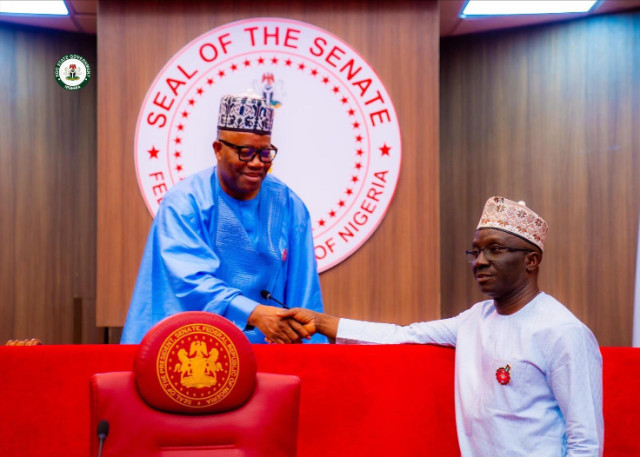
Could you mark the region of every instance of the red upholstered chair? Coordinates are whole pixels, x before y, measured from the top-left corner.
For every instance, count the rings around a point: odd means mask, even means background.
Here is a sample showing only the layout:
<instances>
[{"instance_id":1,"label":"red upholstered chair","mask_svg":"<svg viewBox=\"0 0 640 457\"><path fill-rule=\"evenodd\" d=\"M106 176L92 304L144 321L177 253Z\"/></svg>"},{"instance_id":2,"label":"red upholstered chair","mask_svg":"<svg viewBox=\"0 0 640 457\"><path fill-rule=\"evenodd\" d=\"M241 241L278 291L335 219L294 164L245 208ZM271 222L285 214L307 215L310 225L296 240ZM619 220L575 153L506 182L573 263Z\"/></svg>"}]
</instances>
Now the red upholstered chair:
<instances>
[{"instance_id":1,"label":"red upholstered chair","mask_svg":"<svg viewBox=\"0 0 640 457\"><path fill-rule=\"evenodd\" d=\"M105 420L109 422L109 432L102 446L102 457L148 456L169 457L296 456L300 387L299 377L256 372L256 362L250 343L239 329L223 317L203 312L186 312L165 319L151 329L140 344L132 372L95 373L91 381L91 412L92 456L98 455L99 442L96 430L100 421Z\"/></svg>"}]
</instances>

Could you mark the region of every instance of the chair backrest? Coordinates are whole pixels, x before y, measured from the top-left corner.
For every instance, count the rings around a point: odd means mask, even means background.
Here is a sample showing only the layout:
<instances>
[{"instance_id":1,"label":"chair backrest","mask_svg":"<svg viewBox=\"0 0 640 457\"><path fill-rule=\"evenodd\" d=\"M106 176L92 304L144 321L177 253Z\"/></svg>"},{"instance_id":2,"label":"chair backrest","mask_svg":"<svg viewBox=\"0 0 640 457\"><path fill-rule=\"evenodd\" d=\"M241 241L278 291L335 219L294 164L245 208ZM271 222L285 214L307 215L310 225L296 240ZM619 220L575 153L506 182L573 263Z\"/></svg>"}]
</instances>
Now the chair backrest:
<instances>
[{"instance_id":1,"label":"chair backrest","mask_svg":"<svg viewBox=\"0 0 640 457\"><path fill-rule=\"evenodd\" d=\"M133 371L95 374L91 379L92 449L94 456L98 451L97 423L108 420L110 430L102 449L103 456L221 457L226 456L296 456L300 382L296 376L257 373L255 357L251 345L242 332L229 321L217 315L201 312L186 312L169 317L152 328L142 340L135 358Z\"/></svg>"}]
</instances>

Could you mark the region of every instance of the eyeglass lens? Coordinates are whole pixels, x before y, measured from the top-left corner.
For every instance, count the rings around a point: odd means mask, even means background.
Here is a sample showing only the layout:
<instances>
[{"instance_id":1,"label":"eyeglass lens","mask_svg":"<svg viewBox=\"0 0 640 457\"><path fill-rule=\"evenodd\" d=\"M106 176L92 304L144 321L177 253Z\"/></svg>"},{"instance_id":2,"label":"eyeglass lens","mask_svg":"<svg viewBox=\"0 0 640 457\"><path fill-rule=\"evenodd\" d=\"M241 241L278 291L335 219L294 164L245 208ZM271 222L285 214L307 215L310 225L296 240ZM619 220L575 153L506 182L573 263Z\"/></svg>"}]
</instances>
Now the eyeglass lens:
<instances>
[{"instance_id":1,"label":"eyeglass lens","mask_svg":"<svg viewBox=\"0 0 640 457\"><path fill-rule=\"evenodd\" d=\"M477 260L481 252L484 254L485 258L489 261L494 261L499 254L502 253L502 248L498 251L495 246L482 249L477 249L469 250L465 251L468 259L469 263L472 263Z\"/></svg>"},{"instance_id":2,"label":"eyeglass lens","mask_svg":"<svg viewBox=\"0 0 640 457\"><path fill-rule=\"evenodd\" d=\"M256 154L258 155L260 161L265 162L270 162L274 159L276 154L276 150L271 148L265 149L258 149L251 147L239 147L238 150L239 159L242 161L248 162L252 161Z\"/></svg>"}]
</instances>

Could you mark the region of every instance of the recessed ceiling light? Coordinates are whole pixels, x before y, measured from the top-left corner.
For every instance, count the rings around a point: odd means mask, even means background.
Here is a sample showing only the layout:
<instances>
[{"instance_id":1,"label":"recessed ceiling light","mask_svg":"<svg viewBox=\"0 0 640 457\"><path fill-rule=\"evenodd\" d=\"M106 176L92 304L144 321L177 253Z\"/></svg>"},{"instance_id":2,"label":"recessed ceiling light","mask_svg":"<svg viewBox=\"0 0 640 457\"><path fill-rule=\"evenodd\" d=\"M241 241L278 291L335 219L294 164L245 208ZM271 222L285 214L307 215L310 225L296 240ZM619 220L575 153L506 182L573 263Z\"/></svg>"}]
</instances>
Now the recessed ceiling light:
<instances>
[{"instance_id":1,"label":"recessed ceiling light","mask_svg":"<svg viewBox=\"0 0 640 457\"><path fill-rule=\"evenodd\" d=\"M461 17L476 16L503 15L542 14L576 13L587 12L593 7L597 0L590 0L586 1L578 0L561 1L537 0L469 0L462 12Z\"/></svg>"},{"instance_id":2,"label":"recessed ceiling light","mask_svg":"<svg viewBox=\"0 0 640 457\"><path fill-rule=\"evenodd\" d=\"M20 14L43 15L68 15L69 13L67 8L63 0L54 0L38 1L24 0L18 1L4 0L0 2L0 13Z\"/></svg>"}]
</instances>

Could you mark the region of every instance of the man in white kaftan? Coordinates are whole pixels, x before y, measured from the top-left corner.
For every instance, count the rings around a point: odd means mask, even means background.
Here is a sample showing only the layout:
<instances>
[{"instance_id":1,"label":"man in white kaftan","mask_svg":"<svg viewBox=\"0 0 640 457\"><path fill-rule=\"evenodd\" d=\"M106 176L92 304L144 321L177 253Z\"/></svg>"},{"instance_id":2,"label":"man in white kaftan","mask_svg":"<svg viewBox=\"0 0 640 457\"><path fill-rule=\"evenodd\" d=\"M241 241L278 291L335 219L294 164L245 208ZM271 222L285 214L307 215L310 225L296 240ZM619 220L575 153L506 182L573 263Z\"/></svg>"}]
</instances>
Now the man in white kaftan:
<instances>
[{"instance_id":1,"label":"man in white kaftan","mask_svg":"<svg viewBox=\"0 0 640 457\"><path fill-rule=\"evenodd\" d=\"M317 331L341 343L380 344L418 343L456 347L455 374L455 396L457 431L461 452L464 457L551 457L602 456L604 433L602 405L602 360L598 344L591 331L557 300L538 289L537 277L548 226L538 215L521 204L499 197L493 197L487 201L470 250L467 254L480 290L494 299L478 303L453 318L402 326L349 320L303 310L291 310L280 314L315 326Z\"/></svg>"}]
</instances>

